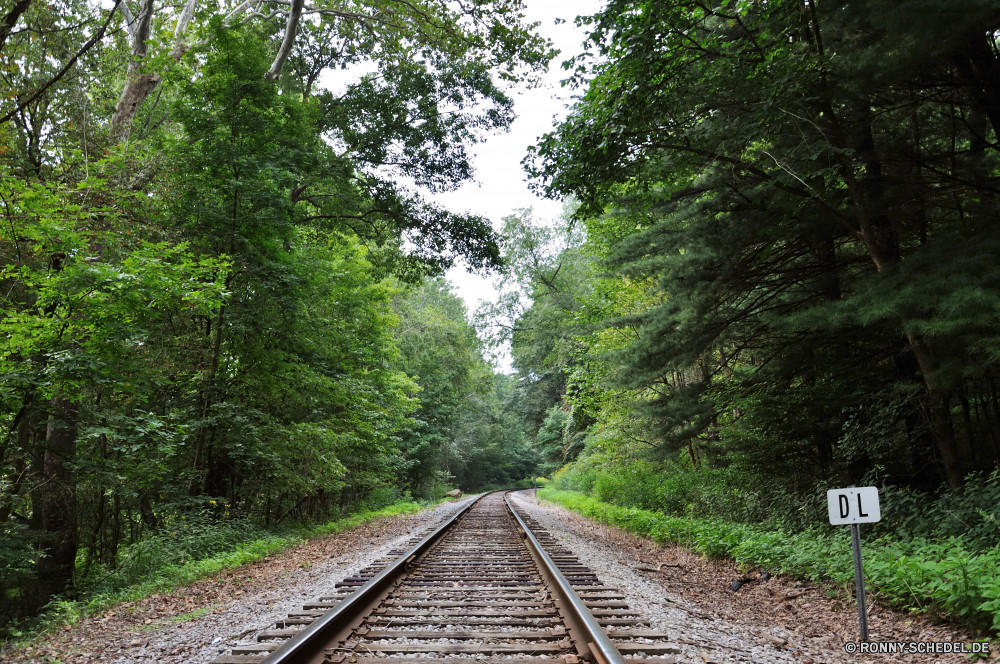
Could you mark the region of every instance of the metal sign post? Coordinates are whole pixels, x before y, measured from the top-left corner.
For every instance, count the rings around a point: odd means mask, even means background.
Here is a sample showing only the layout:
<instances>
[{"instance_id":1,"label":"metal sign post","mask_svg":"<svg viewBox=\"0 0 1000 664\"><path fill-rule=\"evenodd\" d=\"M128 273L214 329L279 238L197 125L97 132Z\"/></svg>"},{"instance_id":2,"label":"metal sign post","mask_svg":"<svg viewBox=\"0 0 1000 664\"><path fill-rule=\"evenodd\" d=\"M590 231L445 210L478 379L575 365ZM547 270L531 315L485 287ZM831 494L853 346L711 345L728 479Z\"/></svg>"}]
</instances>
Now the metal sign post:
<instances>
[{"instance_id":1,"label":"metal sign post","mask_svg":"<svg viewBox=\"0 0 1000 664\"><path fill-rule=\"evenodd\" d=\"M828 491L828 508L831 525L850 525L855 575L856 592L861 640L867 642L869 635L866 599L860 537L860 523L877 523L880 519L880 508L877 487L851 487L844 489Z\"/></svg>"},{"instance_id":2,"label":"metal sign post","mask_svg":"<svg viewBox=\"0 0 1000 664\"><path fill-rule=\"evenodd\" d=\"M869 633L867 615L866 594L864 582L864 576L861 553L860 534L860 526L857 524L851 524L851 534L853 553L857 601L861 641L868 641Z\"/></svg>"}]
</instances>

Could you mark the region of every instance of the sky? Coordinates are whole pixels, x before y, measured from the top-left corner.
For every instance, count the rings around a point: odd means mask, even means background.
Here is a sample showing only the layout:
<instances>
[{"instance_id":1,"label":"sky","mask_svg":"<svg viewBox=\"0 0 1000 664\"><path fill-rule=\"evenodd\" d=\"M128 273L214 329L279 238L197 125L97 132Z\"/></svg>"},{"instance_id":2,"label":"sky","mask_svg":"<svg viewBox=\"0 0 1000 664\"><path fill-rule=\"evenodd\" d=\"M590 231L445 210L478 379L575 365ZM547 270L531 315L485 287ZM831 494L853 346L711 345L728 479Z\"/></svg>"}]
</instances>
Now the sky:
<instances>
[{"instance_id":1,"label":"sky","mask_svg":"<svg viewBox=\"0 0 1000 664\"><path fill-rule=\"evenodd\" d=\"M602 0L526 0L528 22L539 22L538 31L553 42L554 47L562 52L551 63L540 87L514 94L516 119L508 133L491 135L485 141L474 146L476 174L474 183L469 183L457 190L429 196L433 200L454 212L472 212L489 218L496 229L500 227L502 217L521 207L533 207L536 220L546 220L558 217L562 211L562 202L538 198L530 191L520 162L537 139L551 130L566 113L566 106L573 91L558 84L567 74L559 65L562 61L581 52L586 33L585 29L576 27L574 20L577 16L595 14L603 5ZM467 272L464 267L457 266L448 271L447 278L454 286L454 292L465 300L470 316L481 300L496 301L494 278L486 279ZM556 18L565 21L557 25Z\"/></svg>"}]
</instances>

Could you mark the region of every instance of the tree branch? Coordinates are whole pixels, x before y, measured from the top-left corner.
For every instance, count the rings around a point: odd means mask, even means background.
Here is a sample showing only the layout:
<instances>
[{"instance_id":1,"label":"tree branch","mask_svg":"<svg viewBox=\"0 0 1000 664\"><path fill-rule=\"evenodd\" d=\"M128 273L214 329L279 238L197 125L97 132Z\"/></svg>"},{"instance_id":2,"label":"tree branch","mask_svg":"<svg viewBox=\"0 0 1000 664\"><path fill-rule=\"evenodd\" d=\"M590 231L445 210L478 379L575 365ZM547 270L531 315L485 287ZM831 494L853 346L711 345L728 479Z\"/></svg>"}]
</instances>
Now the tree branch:
<instances>
[{"instance_id":1,"label":"tree branch","mask_svg":"<svg viewBox=\"0 0 1000 664\"><path fill-rule=\"evenodd\" d=\"M183 42L183 38L188 25L192 19L195 8L197 4L197 0L187 0L178 20L174 35L175 41L175 45L171 53L171 57L175 60L179 60L187 49Z\"/></svg>"},{"instance_id":2,"label":"tree branch","mask_svg":"<svg viewBox=\"0 0 1000 664\"><path fill-rule=\"evenodd\" d=\"M66 64L57 74L11 111L0 117L0 124L5 123L38 98L50 87L64 76L75 64L79 58L93 47L104 35L116 11L121 4L123 0L116 0L114 6L109 13L108 18L100 28Z\"/></svg>"},{"instance_id":3,"label":"tree branch","mask_svg":"<svg viewBox=\"0 0 1000 664\"><path fill-rule=\"evenodd\" d=\"M287 20L285 34L278 52L270 69L265 75L265 80L275 80L279 78L283 68L284 64L288 58L294 44L298 24L305 4L305 0L292 0L291 6Z\"/></svg>"},{"instance_id":4,"label":"tree branch","mask_svg":"<svg viewBox=\"0 0 1000 664\"><path fill-rule=\"evenodd\" d=\"M123 1L120 5L120 10L124 18L126 31L130 39L135 40L137 22L135 17L131 12L126 2Z\"/></svg>"},{"instance_id":5,"label":"tree branch","mask_svg":"<svg viewBox=\"0 0 1000 664\"><path fill-rule=\"evenodd\" d=\"M0 51L2 49L15 24L16 24L20 16L31 5L31 0L21 0L15 3L10 12L5 16L0 24Z\"/></svg>"}]
</instances>

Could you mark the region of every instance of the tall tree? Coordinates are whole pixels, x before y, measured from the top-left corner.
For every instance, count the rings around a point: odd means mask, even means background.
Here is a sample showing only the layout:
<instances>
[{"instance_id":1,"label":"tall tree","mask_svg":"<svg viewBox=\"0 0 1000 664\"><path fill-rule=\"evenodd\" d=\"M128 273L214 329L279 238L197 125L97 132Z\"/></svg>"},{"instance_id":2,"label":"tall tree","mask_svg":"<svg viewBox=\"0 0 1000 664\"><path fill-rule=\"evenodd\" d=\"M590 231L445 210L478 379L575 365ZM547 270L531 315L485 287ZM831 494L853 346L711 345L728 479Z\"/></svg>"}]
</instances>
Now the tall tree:
<instances>
[{"instance_id":1,"label":"tall tree","mask_svg":"<svg viewBox=\"0 0 1000 664\"><path fill-rule=\"evenodd\" d=\"M194 0L189 0L177 11L164 6L158 13L154 0L142 0L135 14L125 6L130 48L128 71L112 121L113 132L125 132L141 106L159 84L168 68L193 46L212 38L211 20L221 20L221 26L236 28L262 19L282 36L271 64L263 76L272 82L281 78L286 63L295 60L298 44L316 31L317 24L323 26L327 40L340 46L326 66L343 67L367 60L384 72L400 67L421 66L431 76L439 64L465 62L466 74L457 81L457 89L476 90L478 77L495 75L506 82L520 79L524 73L546 65L550 54L544 41L523 20L522 3L505 0L491 0L470 5L461 2L433 1L369 0L346 7L330 3L307 4L303 1L246 0L214 9L198 9ZM150 51L151 37L161 26L169 26L174 36L162 44L162 53ZM267 34L256 34L257 38L269 41Z\"/></svg>"},{"instance_id":2,"label":"tall tree","mask_svg":"<svg viewBox=\"0 0 1000 664\"><path fill-rule=\"evenodd\" d=\"M859 325L899 339L895 349L882 349L882 367L905 381L915 374L922 381L924 409L946 480L957 491L976 452L963 452L951 411L964 379L996 365L990 344L993 313L986 314L1000 289L990 258L999 240L988 220L995 215L996 153L990 107L991 74L997 63L995 32L1000 15L992 3L976 1L954 20L950 4L930 0L901 3L870 0L823 3L790 1L771 3L612 2L593 20L592 51L578 61L575 79L588 89L565 123L541 143L530 167L551 195L578 195L584 215L616 214L620 221L607 263L631 280L651 280L659 304L620 321L641 328L640 338L620 353L627 386L658 389L647 410L663 437L700 435L719 414L700 394L713 379L745 361L757 367L760 381L815 381L818 353L836 353L837 330ZM675 372L692 370L701 378L673 379Z\"/></svg>"},{"instance_id":3,"label":"tall tree","mask_svg":"<svg viewBox=\"0 0 1000 664\"><path fill-rule=\"evenodd\" d=\"M176 7L141 1L98 12L85 3L28 4L7 16L2 48L5 121L0 132L0 281L3 287L4 353L0 354L0 565L0 620L35 610L56 596L119 573L129 547L197 518L225 531L234 521L261 524L318 518L403 488L402 435L414 430L418 385L401 368L392 298L462 257L476 269L496 269L501 263L496 235L485 218L448 211L425 200L422 191L452 188L473 175L469 147L483 133L507 127L513 118L508 88L545 65L549 50L517 13L482 14L481 7L385 2L347 10L298 4L299 18L273 15L266 1L216 9L190 1ZM477 370L475 417L459 419L455 435L475 442L461 450L466 468L492 458L504 469L514 468L495 435L500 417L483 362L470 360ZM323 71L375 63L339 96L320 87Z\"/></svg>"}]
</instances>

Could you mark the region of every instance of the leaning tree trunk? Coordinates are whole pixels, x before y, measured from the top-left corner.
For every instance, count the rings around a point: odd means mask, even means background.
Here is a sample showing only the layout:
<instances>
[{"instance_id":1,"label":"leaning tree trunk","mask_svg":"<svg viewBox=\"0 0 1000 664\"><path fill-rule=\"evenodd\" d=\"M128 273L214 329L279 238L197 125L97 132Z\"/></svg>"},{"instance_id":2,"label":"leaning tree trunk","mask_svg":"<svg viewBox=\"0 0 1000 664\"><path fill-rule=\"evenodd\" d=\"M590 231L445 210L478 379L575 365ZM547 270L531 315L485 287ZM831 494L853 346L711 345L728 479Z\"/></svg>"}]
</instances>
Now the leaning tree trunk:
<instances>
[{"instance_id":1,"label":"leaning tree trunk","mask_svg":"<svg viewBox=\"0 0 1000 664\"><path fill-rule=\"evenodd\" d=\"M286 22L286 27L284 36L278 52L269 70L265 75L265 80L276 80L280 77L283 67L289 56L293 47L297 31L297 27L304 7L304 0L291 0L290 10Z\"/></svg>"},{"instance_id":2,"label":"leaning tree trunk","mask_svg":"<svg viewBox=\"0 0 1000 664\"><path fill-rule=\"evenodd\" d=\"M152 28L153 0L142 0L137 18L127 15L130 37L132 41L131 57L125 84L111 119L111 135L116 138L124 137L141 105L157 87L163 78L159 72L143 72L143 64L148 52L148 42ZM188 48L184 41L185 34L196 8L197 0L187 0L179 16L174 35L175 44L169 56L175 61L179 61Z\"/></svg>"},{"instance_id":3,"label":"leaning tree trunk","mask_svg":"<svg viewBox=\"0 0 1000 664\"><path fill-rule=\"evenodd\" d=\"M153 0L142 0L137 19L127 15L128 31L133 44L126 81L110 122L112 138L120 139L124 137L140 107L162 81L160 72L144 72L142 67L148 51L148 43L152 28ZM304 6L304 0L290 0L285 32L281 44L270 69L265 75L266 80L275 80L279 78L293 47ZM180 60L189 47L183 39L195 12L197 0L187 0L179 16L174 35L174 46L169 56L176 62ZM226 16L225 24L250 11L257 5L259 0L246 0Z\"/></svg>"}]
</instances>

